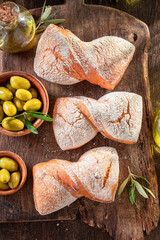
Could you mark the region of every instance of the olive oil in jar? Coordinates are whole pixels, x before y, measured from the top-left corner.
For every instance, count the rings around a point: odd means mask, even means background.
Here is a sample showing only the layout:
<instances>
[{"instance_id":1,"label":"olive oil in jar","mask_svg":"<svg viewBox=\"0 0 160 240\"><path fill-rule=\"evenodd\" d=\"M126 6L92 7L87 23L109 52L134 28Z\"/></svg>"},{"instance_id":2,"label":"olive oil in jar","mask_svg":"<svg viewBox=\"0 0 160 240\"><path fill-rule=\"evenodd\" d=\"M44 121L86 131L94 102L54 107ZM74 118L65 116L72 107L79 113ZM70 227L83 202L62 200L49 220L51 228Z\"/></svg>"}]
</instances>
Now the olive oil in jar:
<instances>
[{"instance_id":1,"label":"olive oil in jar","mask_svg":"<svg viewBox=\"0 0 160 240\"><path fill-rule=\"evenodd\" d=\"M35 36L35 22L30 12L23 7L14 3L15 2L6 2L0 5L0 50L11 53L13 53L30 50L29 49L34 45L36 41Z\"/></svg>"},{"instance_id":2,"label":"olive oil in jar","mask_svg":"<svg viewBox=\"0 0 160 240\"><path fill-rule=\"evenodd\" d=\"M156 111L153 119L152 128L152 135L155 143L157 147L156 148L157 151L160 152L160 107L158 107Z\"/></svg>"}]
</instances>

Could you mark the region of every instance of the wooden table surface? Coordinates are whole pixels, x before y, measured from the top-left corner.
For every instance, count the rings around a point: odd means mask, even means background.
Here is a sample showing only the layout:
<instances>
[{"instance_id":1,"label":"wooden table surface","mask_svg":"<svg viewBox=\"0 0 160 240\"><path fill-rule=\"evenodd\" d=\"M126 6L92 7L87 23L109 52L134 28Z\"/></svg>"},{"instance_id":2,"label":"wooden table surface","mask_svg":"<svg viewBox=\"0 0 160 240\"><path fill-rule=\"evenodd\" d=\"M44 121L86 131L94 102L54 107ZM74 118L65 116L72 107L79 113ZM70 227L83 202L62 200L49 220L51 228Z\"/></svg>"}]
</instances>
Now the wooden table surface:
<instances>
[{"instance_id":1,"label":"wooden table surface","mask_svg":"<svg viewBox=\"0 0 160 240\"><path fill-rule=\"evenodd\" d=\"M24 223L16 223L0 224L0 240L13 240L11 239L22 240L49 240L53 239L58 240L64 239L71 240L75 239L78 240L88 239L97 240L106 240L113 239L105 232L103 232L99 229L92 228L87 225L79 220L74 221L62 221L46 222ZM150 30L151 36L151 43L149 51L149 74L151 94L153 109L154 110L159 106L160 98L159 90L160 84L160 76L159 72L160 66L160 49L159 47L160 41L159 37L160 33L159 29L160 27L160 0L129 0L138 2L132 5L128 5L125 0L119 0L118 4L115 0L103 0L102 3L104 5L113 7L119 9L128 13L136 17L145 22L148 26ZM41 7L43 4L43 0L21 0L17 1L14 1L20 4L29 9L34 8ZM159 226L152 232L150 236L146 236L145 239L154 240L160 239L160 223ZM160 169L159 160L160 156L156 155L155 156L156 169L158 178L160 178ZM47 5L61 4L65 1L61 0L47 0ZM86 0L85 3L91 4L98 4L98 0ZM0 4L4 1L0 0Z\"/></svg>"}]
</instances>

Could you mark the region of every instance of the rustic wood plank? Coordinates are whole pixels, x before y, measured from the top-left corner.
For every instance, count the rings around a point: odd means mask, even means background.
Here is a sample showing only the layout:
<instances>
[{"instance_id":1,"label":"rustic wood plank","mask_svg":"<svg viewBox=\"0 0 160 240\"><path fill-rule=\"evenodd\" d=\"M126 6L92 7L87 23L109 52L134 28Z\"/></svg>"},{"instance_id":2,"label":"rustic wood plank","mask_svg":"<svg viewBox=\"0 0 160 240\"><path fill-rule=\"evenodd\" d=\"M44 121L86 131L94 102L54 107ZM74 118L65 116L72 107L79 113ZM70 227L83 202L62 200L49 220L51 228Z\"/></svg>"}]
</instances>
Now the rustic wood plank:
<instances>
[{"instance_id":1,"label":"rustic wood plank","mask_svg":"<svg viewBox=\"0 0 160 240\"><path fill-rule=\"evenodd\" d=\"M104 204L92 202L89 200L81 199L71 205L71 206L51 215L43 217L37 214L34 208L32 194L32 167L35 163L48 160L55 157L69 160L76 161L82 153L93 147L106 145L116 147L120 157L120 183L126 177L128 164L135 173L146 176L153 184L153 192L157 195L157 183L152 159L149 150L150 108L149 102L150 98L149 95L147 69L144 75L144 63L147 64L147 54L144 54L147 50L149 36L147 27L142 23L134 18L123 13L109 8L84 5L80 4L83 2L77 0L76 3L70 0L64 5L55 6L53 11L57 12L57 17L65 17L67 20L63 25L71 30L83 40L88 41L106 35L115 35L120 36L126 39L132 39L133 34L138 35L137 39L134 43L137 49L134 58L126 72L122 80L115 90L123 90L136 92L144 97L144 121L139 141L137 145L128 146L105 139L99 134L92 141L81 148L76 150L61 152L56 143L53 135L50 131L51 125L45 122L39 130L40 136L36 136L30 135L16 139L1 135L0 141L1 149L11 150L17 153L26 161L29 172L28 180L24 187L20 192L13 196L0 198L0 203L1 221L17 221L63 219L74 219L78 216L92 226L97 226L110 232L110 234L118 238L128 239L132 238L139 239L143 238L143 230L146 230L148 234L157 224L159 215L158 198L154 202L151 198L145 202L140 197L139 200L142 206L140 211L130 205L128 201L127 193L120 199L116 199L115 203L111 204ZM71 86L58 86L42 80L49 93L50 101L50 115L52 111L55 99L60 96L68 96L83 95L95 98L97 99L108 91L92 85L87 82L83 82L77 85ZM28 72L34 74L32 67L35 48L25 54L13 54L15 55L3 54L3 65L1 71L15 70L23 70ZM41 10L33 10L34 16L39 16Z\"/></svg>"},{"instance_id":2,"label":"rustic wood plank","mask_svg":"<svg viewBox=\"0 0 160 240\"><path fill-rule=\"evenodd\" d=\"M14 223L1 223L0 226L0 239L3 240L38 240L53 240L53 235L55 240L60 240L113 240L106 231L102 231L101 229L94 228L89 226L81 221L77 220L73 221L58 221L40 222L36 222ZM159 240L159 237L160 227L157 227L149 236L145 236L145 240Z\"/></svg>"},{"instance_id":3,"label":"rustic wood plank","mask_svg":"<svg viewBox=\"0 0 160 240\"><path fill-rule=\"evenodd\" d=\"M61 221L43 222L21 223L19 223L1 224L0 231L0 239L3 240L52 240L54 239L59 240L57 239L64 240L92 240L112 240L112 238L108 236L107 232L104 232L99 229L97 229L90 227L86 224L80 221L76 220L77 221Z\"/></svg>"}]
</instances>

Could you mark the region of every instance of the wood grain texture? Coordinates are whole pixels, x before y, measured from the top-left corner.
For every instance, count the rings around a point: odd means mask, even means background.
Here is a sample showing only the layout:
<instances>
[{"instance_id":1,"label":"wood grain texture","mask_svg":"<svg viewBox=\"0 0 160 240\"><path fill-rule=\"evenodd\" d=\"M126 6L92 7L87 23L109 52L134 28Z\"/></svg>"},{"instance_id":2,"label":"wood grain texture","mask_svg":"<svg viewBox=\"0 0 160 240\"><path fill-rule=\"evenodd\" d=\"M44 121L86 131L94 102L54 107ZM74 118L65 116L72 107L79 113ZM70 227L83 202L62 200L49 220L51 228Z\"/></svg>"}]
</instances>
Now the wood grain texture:
<instances>
[{"instance_id":1,"label":"wood grain texture","mask_svg":"<svg viewBox=\"0 0 160 240\"><path fill-rule=\"evenodd\" d=\"M79 220L74 220L76 221L62 221L36 222L14 223L1 223L0 226L0 239L3 240L53 240L53 235L55 240L109 240L113 240L106 231L102 231L101 229L99 229L91 227ZM157 227L150 235L145 237L145 240L159 240L159 237L160 227Z\"/></svg>"},{"instance_id":2,"label":"wood grain texture","mask_svg":"<svg viewBox=\"0 0 160 240\"><path fill-rule=\"evenodd\" d=\"M21 223L9 223L11 224L2 223L0 227L0 239L3 240L54 240L59 240L57 239L64 240L110 240L114 239L110 237L107 232L105 232L100 229L93 228L82 222L82 221L77 220L75 221L57 221L43 222ZM157 240L159 239L155 239L153 240Z\"/></svg>"},{"instance_id":3,"label":"wood grain texture","mask_svg":"<svg viewBox=\"0 0 160 240\"><path fill-rule=\"evenodd\" d=\"M136 47L136 53L123 78L114 91L132 91L143 96L144 100L144 108L143 125L138 144L130 146L114 142L104 138L99 134L89 143L77 150L61 152L56 143L49 123L44 123L39 130L39 136L30 135L16 139L1 135L0 142L1 150L11 150L19 154L27 164L28 170L28 179L22 190L12 197L12 196L0 198L0 214L2 222L9 221L23 221L40 220L63 219L75 219L78 217L91 226L96 226L106 230L117 239L143 239L143 231L149 233L157 225L159 214L158 197L156 200L150 199L146 201L141 198L138 199L142 209L139 211L129 203L127 192L124 193L121 198L116 198L115 202L111 204L104 204L93 202L83 198L74 203L69 207L48 216L42 217L37 214L34 208L32 194L32 167L35 163L49 160L55 157L73 161L78 160L79 156L91 148L105 145L115 147L119 153L120 159L120 184L127 175L127 166L129 165L134 173L144 176L152 182L152 190L157 197L157 184L153 160L150 154L149 149L150 143L149 139L150 119L151 110L148 84L147 61L147 51L149 36L148 28L142 23L134 18L116 10L96 6L82 5L82 1L76 1L76 3L70 0L64 5L54 6L53 11L57 12L57 18L64 17L68 20L62 25L68 28L83 40L88 41L106 35L113 35L120 36L128 40L133 41ZM83 82L73 86L58 86L42 80L48 91L50 99L50 115L52 112L54 102L57 97L82 95L95 98L97 99L109 91L93 85L87 82ZM36 49L32 49L31 51L24 54L17 54L11 55L2 53L3 55L0 72L11 70L22 70L33 74L33 57ZM35 17L40 15L40 10L33 11Z\"/></svg>"}]
</instances>

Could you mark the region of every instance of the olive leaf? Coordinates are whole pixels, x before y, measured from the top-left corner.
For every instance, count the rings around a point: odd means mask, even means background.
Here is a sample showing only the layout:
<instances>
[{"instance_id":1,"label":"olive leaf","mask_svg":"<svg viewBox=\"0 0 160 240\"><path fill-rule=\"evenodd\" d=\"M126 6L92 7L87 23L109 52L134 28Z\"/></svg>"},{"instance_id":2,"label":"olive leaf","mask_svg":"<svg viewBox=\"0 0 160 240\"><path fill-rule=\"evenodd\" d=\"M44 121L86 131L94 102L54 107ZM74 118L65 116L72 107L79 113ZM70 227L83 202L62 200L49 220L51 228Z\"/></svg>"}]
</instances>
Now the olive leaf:
<instances>
[{"instance_id":1,"label":"olive leaf","mask_svg":"<svg viewBox=\"0 0 160 240\"><path fill-rule=\"evenodd\" d=\"M131 184L129 190L129 199L132 204L136 203L135 202L135 195L136 197L135 190L135 185L133 184Z\"/></svg>"},{"instance_id":2,"label":"olive leaf","mask_svg":"<svg viewBox=\"0 0 160 240\"><path fill-rule=\"evenodd\" d=\"M145 198L148 198L148 196L141 185L136 181L134 179L134 183L136 188L140 195L141 195Z\"/></svg>"},{"instance_id":3,"label":"olive leaf","mask_svg":"<svg viewBox=\"0 0 160 240\"><path fill-rule=\"evenodd\" d=\"M44 23L55 24L61 23L65 21L65 19L48 19L50 20L45 20Z\"/></svg>"},{"instance_id":4,"label":"olive leaf","mask_svg":"<svg viewBox=\"0 0 160 240\"><path fill-rule=\"evenodd\" d=\"M46 114L41 112L35 111L30 111L32 110L26 112L29 113L33 113L41 115L48 115Z\"/></svg>"},{"instance_id":5,"label":"olive leaf","mask_svg":"<svg viewBox=\"0 0 160 240\"><path fill-rule=\"evenodd\" d=\"M55 16L57 14L55 13L51 14L45 19L45 21L49 20Z\"/></svg>"},{"instance_id":6,"label":"olive leaf","mask_svg":"<svg viewBox=\"0 0 160 240\"><path fill-rule=\"evenodd\" d=\"M150 194L154 199L155 197L155 196L151 190L144 186L143 187L149 194L150 192Z\"/></svg>"},{"instance_id":7,"label":"olive leaf","mask_svg":"<svg viewBox=\"0 0 160 240\"><path fill-rule=\"evenodd\" d=\"M42 8L41 17L45 9L46 4L46 0L44 0L44 3Z\"/></svg>"},{"instance_id":8,"label":"olive leaf","mask_svg":"<svg viewBox=\"0 0 160 240\"><path fill-rule=\"evenodd\" d=\"M129 199L131 203L131 204L135 204L138 209L140 209L139 205L136 201L136 190L137 190L139 194L145 198L148 198L148 196L145 190L154 198L155 198L155 196L152 192L151 190L144 186L140 184L137 180L137 178L142 180L146 182L149 186L151 185L149 181L144 177L136 175L131 172L129 166L128 168L129 174L127 178L123 181L119 188L118 193L119 196L124 190L128 182L130 182L129 193Z\"/></svg>"},{"instance_id":9,"label":"olive leaf","mask_svg":"<svg viewBox=\"0 0 160 240\"><path fill-rule=\"evenodd\" d=\"M39 22L36 27L36 33L39 33L45 30L48 25L49 24L57 24L61 23L65 21L65 19L53 19L53 18L55 15L55 13L51 14L52 8L51 6L46 6L46 0L45 0L42 8L41 16ZM40 26L44 24L47 24L47 26L44 27L39 29Z\"/></svg>"},{"instance_id":10,"label":"olive leaf","mask_svg":"<svg viewBox=\"0 0 160 240\"><path fill-rule=\"evenodd\" d=\"M118 191L118 195L122 195L121 194L126 186L129 180L129 176L128 178L126 178L120 186Z\"/></svg>"},{"instance_id":11,"label":"olive leaf","mask_svg":"<svg viewBox=\"0 0 160 240\"><path fill-rule=\"evenodd\" d=\"M40 21L43 22L47 19L45 18L48 18L50 14L52 9L51 6L46 6L44 12L42 13Z\"/></svg>"},{"instance_id":12,"label":"olive leaf","mask_svg":"<svg viewBox=\"0 0 160 240\"><path fill-rule=\"evenodd\" d=\"M28 115L29 115L36 118L41 119L46 121L51 122L54 120L48 116L36 114L34 113L28 113Z\"/></svg>"},{"instance_id":13,"label":"olive leaf","mask_svg":"<svg viewBox=\"0 0 160 240\"><path fill-rule=\"evenodd\" d=\"M37 134L38 134L38 132L32 124L28 119L25 114L24 117L24 118L26 126L32 133Z\"/></svg>"},{"instance_id":14,"label":"olive leaf","mask_svg":"<svg viewBox=\"0 0 160 240\"><path fill-rule=\"evenodd\" d=\"M149 181L145 178L141 176L138 176L134 174L131 174L135 177L133 178L141 178L142 179L149 184L149 187L151 185Z\"/></svg>"}]
</instances>

